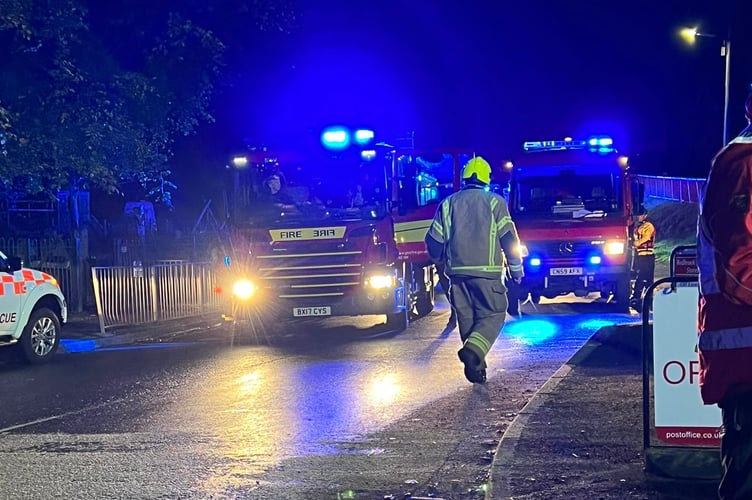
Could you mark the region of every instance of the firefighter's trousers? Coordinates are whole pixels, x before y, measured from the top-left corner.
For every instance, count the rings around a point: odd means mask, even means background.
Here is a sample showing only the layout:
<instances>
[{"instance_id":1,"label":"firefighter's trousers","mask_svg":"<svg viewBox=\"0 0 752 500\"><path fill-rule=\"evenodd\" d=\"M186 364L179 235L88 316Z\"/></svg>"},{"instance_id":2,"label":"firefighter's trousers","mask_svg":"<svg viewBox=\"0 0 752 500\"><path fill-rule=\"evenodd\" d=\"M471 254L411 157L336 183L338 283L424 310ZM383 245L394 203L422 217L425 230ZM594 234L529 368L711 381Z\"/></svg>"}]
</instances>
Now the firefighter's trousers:
<instances>
[{"instance_id":1,"label":"firefighter's trousers","mask_svg":"<svg viewBox=\"0 0 752 500\"><path fill-rule=\"evenodd\" d=\"M723 473L719 488L719 496L720 500L743 499L752 498L752 392L747 392L724 401L721 405L722 421L721 458Z\"/></svg>"},{"instance_id":2,"label":"firefighter's trousers","mask_svg":"<svg viewBox=\"0 0 752 500\"><path fill-rule=\"evenodd\" d=\"M449 296L450 282L449 277L445 273L443 266L437 266L437 270L438 274L439 282L443 292L449 301L451 310L450 313L449 324L453 324L456 320L456 312L454 308L451 303L451 300Z\"/></svg>"},{"instance_id":3,"label":"firefighter's trousers","mask_svg":"<svg viewBox=\"0 0 752 500\"><path fill-rule=\"evenodd\" d=\"M463 346L473 351L480 359L485 368L485 358L497 338L506 318L506 312L508 303L506 289L500 277L496 279L462 276L451 276L450 300L456 312L459 331Z\"/></svg>"}]
</instances>

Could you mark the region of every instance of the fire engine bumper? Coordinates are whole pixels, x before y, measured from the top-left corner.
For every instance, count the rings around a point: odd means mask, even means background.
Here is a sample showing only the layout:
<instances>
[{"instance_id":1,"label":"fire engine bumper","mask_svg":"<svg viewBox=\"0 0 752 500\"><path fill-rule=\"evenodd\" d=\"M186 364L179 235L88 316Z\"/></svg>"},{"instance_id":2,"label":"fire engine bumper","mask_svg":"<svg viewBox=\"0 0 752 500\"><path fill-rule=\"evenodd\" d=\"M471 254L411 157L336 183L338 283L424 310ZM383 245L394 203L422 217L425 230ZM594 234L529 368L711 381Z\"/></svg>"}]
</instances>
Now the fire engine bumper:
<instances>
[{"instance_id":1,"label":"fire engine bumper","mask_svg":"<svg viewBox=\"0 0 752 500\"><path fill-rule=\"evenodd\" d=\"M262 290L252 301L241 301L234 299L224 306L223 319L236 321L246 317L261 316L280 320L313 317L350 316L392 314L404 310L405 304L404 287L394 287L374 290L366 289L353 290L344 295L318 296L306 296L302 293L298 296L290 296L271 289Z\"/></svg>"},{"instance_id":2,"label":"fire engine bumper","mask_svg":"<svg viewBox=\"0 0 752 500\"><path fill-rule=\"evenodd\" d=\"M587 271L577 275L551 275L550 270L544 269L527 273L519 290L520 297L526 297L529 293L534 296L551 298L572 293L578 296L585 296L593 292L599 292L603 295L616 292L619 287L629 280L629 271L623 266L604 266L595 271Z\"/></svg>"}]
</instances>

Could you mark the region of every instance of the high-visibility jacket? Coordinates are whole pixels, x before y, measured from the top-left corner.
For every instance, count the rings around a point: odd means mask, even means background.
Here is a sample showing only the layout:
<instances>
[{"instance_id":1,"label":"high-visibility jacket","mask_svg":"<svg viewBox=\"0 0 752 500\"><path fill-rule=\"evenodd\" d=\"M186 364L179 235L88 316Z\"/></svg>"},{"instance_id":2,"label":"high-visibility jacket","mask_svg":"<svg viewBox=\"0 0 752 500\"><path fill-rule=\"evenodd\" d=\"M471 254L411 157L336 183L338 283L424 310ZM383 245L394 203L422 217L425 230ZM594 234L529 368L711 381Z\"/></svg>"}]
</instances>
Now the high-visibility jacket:
<instances>
[{"instance_id":1,"label":"high-visibility jacket","mask_svg":"<svg viewBox=\"0 0 752 500\"><path fill-rule=\"evenodd\" d=\"M752 193L752 126L746 129L718 153L714 159L702 195L698 225L698 258L700 294L698 313L699 384L703 401L707 404L716 404L729 397L752 389L752 212L750 208L750 197Z\"/></svg>"},{"instance_id":2,"label":"high-visibility jacket","mask_svg":"<svg viewBox=\"0 0 752 500\"><path fill-rule=\"evenodd\" d=\"M645 221L639 225L635 231L634 238L634 244L637 256L646 256L653 255L656 236L656 231L654 226L650 221Z\"/></svg>"},{"instance_id":3,"label":"high-visibility jacket","mask_svg":"<svg viewBox=\"0 0 752 500\"><path fill-rule=\"evenodd\" d=\"M504 268L504 259L512 277L521 279L524 275L518 235L504 198L495 193L485 191L481 186L468 184L462 190L449 196L440 203L426 237L426 241L429 253L434 260L445 263L445 271L448 276L465 276L491 278L501 278Z\"/></svg>"}]
</instances>

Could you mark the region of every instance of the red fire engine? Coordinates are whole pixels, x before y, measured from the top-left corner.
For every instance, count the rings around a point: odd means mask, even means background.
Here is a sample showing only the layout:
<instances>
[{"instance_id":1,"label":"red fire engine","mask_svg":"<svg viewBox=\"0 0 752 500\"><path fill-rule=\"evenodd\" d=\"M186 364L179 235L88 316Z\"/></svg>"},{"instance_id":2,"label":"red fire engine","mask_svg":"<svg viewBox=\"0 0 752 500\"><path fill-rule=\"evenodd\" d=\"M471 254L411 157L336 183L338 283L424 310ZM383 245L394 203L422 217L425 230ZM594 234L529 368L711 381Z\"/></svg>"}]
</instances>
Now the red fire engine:
<instances>
[{"instance_id":1,"label":"red fire engine","mask_svg":"<svg viewBox=\"0 0 752 500\"><path fill-rule=\"evenodd\" d=\"M224 274L230 277L233 312L225 317L238 321L240 307L247 317L271 320L329 316L384 315L390 328L398 331L406 328L411 318L428 314L434 307L435 269L426 252L424 238L439 201L460 187L457 173L470 156L453 152L420 153L414 150L411 140L402 147L377 141L371 130L330 127L324 130L316 147L298 148L295 152L263 149L247 151L232 158L234 186L228 199L232 247Z\"/></svg>"},{"instance_id":2,"label":"red fire engine","mask_svg":"<svg viewBox=\"0 0 752 500\"><path fill-rule=\"evenodd\" d=\"M585 140L541 141L525 142L523 155L514 162L511 171L509 189L509 207L520 236L526 276L521 287L511 286L510 297L515 304L529 296L535 304L543 297L551 298L572 293L581 298L595 291L620 311L628 311L632 257L631 232L634 210L642 201L643 189L634 176L630 175L628 159L617 152L610 137L596 136Z\"/></svg>"}]
</instances>

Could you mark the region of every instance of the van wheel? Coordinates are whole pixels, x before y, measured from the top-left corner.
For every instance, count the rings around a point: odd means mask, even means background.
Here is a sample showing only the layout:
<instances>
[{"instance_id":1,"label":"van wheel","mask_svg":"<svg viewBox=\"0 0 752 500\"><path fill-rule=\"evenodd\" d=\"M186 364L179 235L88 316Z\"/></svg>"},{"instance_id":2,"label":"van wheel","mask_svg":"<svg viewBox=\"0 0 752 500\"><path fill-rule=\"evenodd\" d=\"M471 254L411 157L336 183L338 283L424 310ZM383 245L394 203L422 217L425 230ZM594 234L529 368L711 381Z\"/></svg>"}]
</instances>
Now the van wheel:
<instances>
[{"instance_id":1,"label":"van wheel","mask_svg":"<svg viewBox=\"0 0 752 500\"><path fill-rule=\"evenodd\" d=\"M19 346L22 356L27 363L34 364L40 364L48 361L55 353L59 347L61 330L61 325L58 316L51 310L47 308L40 308L32 312L19 341Z\"/></svg>"}]
</instances>

